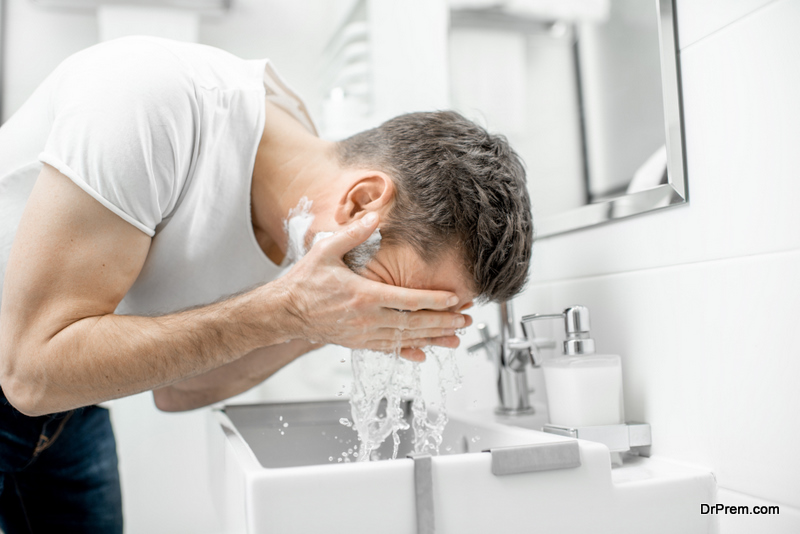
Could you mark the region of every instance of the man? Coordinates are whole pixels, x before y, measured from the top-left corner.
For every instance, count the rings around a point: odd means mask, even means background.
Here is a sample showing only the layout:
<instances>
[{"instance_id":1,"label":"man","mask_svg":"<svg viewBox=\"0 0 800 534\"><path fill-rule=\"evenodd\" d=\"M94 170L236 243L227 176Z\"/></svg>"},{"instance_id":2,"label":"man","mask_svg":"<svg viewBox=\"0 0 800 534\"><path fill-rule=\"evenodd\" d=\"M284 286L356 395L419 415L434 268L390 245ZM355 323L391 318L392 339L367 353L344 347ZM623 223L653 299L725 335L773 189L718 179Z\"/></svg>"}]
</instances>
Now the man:
<instances>
[{"instance_id":1,"label":"man","mask_svg":"<svg viewBox=\"0 0 800 534\"><path fill-rule=\"evenodd\" d=\"M0 493L0 524L7 532L54 531L119 532L122 528L116 458L107 412L96 403L149 390L162 411L188 410L222 400L255 386L292 360L323 343L391 351L413 360L425 359L420 346L458 346L455 330L472 322L462 311L476 298L500 300L512 297L524 285L531 251L532 226L522 164L503 138L491 135L453 112L407 114L338 144L318 139L302 104L265 61L244 61L213 48L148 38L127 38L96 46L65 60L0 132L0 236L9 245L0 307ZM279 279L288 251L286 218L301 215L310 225L301 238L308 246L319 232L331 232ZM380 226L381 248L358 267L348 254Z\"/></svg>"}]
</instances>

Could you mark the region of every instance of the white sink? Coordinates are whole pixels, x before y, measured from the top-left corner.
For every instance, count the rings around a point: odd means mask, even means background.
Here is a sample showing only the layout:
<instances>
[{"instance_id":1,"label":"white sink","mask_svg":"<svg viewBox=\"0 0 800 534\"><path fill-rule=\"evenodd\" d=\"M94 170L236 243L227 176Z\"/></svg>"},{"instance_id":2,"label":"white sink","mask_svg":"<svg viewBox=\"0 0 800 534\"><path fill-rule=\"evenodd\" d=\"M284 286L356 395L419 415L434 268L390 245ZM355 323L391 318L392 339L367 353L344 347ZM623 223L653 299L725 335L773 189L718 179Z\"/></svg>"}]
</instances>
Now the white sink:
<instances>
[{"instance_id":1,"label":"white sink","mask_svg":"<svg viewBox=\"0 0 800 534\"><path fill-rule=\"evenodd\" d=\"M419 532L418 517L438 534L557 532L561 534L579 533L648 534L672 533L695 534L716 532L716 518L699 514L701 503L715 503L716 485L712 473L653 458L635 458L612 470L606 446L454 414L446 428L440 456L433 457L429 464L431 478L424 479L402 447L398 459L363 463L337 461L357 443L355 432L338 421L351 415L347 401L320 402L231 406L212 412L211 439L211 463L215 498L227 532L256 533L351 533L414 534ZM493 456L496 470L502 470L502 458L511 458L512 467L533 457L534 468L547 468L553 457L571 449L580 466L502 475L493 475ZM392 454L389 448L381 449L382 458Z\"/></svg>"}]
</instances>

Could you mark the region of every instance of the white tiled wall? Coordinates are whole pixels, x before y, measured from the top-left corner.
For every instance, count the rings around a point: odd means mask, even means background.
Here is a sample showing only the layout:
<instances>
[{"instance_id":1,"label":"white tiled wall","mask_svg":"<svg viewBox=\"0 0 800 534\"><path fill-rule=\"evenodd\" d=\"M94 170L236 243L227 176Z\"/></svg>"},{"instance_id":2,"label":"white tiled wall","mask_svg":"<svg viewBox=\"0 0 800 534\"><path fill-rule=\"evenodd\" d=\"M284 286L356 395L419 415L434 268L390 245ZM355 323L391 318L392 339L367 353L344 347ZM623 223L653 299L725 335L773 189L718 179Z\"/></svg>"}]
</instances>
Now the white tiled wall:
<instances>
[{"instance_id":1,"label":"white tiled wall","mask_svg":"<svg viewBox=\"0 0 800 534\"><path fill-rule=\"evenodd\" d=\"M598 350L623 355L627 416L652 423L655 454L708 466L716 473L720 488L719 501L725 504L780 504L780 518L725 516L721 521L723 534L746 532L800 532L800 386L800 351L796 338L800 317L800 148L800 4L797 0L753 1L678 0L690 197L689 205L537 242L533 284L516 306L521 313L554 311L578 303L591 307Z\"/></svg>"}]
</instances>

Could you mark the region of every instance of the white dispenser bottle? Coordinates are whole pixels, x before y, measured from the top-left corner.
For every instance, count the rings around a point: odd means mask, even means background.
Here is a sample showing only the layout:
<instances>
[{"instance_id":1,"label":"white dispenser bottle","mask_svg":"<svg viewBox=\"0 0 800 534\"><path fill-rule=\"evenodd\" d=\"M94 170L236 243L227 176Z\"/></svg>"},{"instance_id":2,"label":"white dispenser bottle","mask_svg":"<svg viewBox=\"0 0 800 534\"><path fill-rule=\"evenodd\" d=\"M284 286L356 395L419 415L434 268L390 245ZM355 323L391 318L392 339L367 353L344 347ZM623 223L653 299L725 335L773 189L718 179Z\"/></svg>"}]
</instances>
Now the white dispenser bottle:
<instances>
[{"instance_id":1,"label":"white dispenser bottle","mask_svg":"<svg viewBox=\"0 0 800 534\"><path fill-rule=\"evenodd\" d=\"M567 336L564 346L564 354L544 360L541 364L544 374L547 395L550 424L569 427L578 427L619 424L624 422L623 407L621 361L619 355L600 355L594 353L594 340L589 337L589 317L588 308L581 306L572 306L559 315L539 316L535 318L552 318L562 316L565 321Z\"/></svg>"}]
</instances>

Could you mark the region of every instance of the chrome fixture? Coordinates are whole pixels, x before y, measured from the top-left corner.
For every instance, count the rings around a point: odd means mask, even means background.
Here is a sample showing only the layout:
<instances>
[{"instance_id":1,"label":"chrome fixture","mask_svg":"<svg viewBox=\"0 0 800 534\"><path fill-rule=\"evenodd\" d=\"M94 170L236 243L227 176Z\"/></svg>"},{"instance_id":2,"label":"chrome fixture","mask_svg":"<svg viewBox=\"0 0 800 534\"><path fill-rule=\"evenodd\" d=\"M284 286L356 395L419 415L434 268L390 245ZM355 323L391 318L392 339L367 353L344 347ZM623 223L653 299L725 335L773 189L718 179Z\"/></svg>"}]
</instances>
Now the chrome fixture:
<instances>
[{"instance_id":1,"label":"chrome fixture","mask_svg":"<svg viewBox=\"0 0 800 534\"><path fill-rule=\"evenodd\" d=\"M523 316L521 323L527 338L534 339L531 322L539 320L556 319L563 319L567 337L563 345L563 353L568 356L590 354L595 352L595 342L589 335L590 328L589 309L584 306L572 306L557 314L534 314ZM534 355L538 366L539 360L538 355ZM553 343L546 348L554 348Z\"/></svg>"},{"instance_id":2,"label":"chrome fixture","mask_svg":"<svg viewBox=\"0 0 800 534\"><path fill-rule=\"evenodd\" d=\"M547 433L602 443L606 445L611 453L621 453L626 452L645 457L650 457L652 441L651 428L648 423L634 422L621 423L623 424L581 427L572 427L549 424L545 424L541 430Z\"/></svg>"},{"instance_id":3,"label":"chrome fixture","mask_svg":"<svg viewBox=\"0 0 800 534\"><path fill-rule=\"evenodd\" d=\"M589 310L584 306L571 306L559 314L534 314L524 316L520 323L522 333L521 337L517 337L512 302L501 302L500 307L500 336L492 336L487 324L479 324L477 328L483 341L467 348L470 354L484 349L489 359L495 362L499 403L496 412L502 415L526 415L534 413L529 397L532 392L529 386L526 373L527 365L538 367L541 362L540 350L556 348L555 341L536 337L532 323L539 320L552 319L563 319L567 336L564 342L564 354L570 355L590 354L594 352L594 340L589 337Z\"/></svg>"},{"instance_id":4,"label":"chrome fixture","mask_svg":"<svg viewBox=\"0 0 800 534\"><path fill-rule=\"evenodd\" d=\"M536 368L540 362L538 358L539 349L556 347L552 340L536 339L529 322L522 321L521 326L523 333L522 337L517 337L511 302L501 302L500 307L500 324L501 331L499 336L492 336L487 324L479 324L477 328L483 341L467 348L470 354L482 349L495 364L498 392L500 404L495 411L502 415L525 415L534 413L529 397L532 392L528 385L526 370L528 364Z\"/></svg>"}]
</instances>

